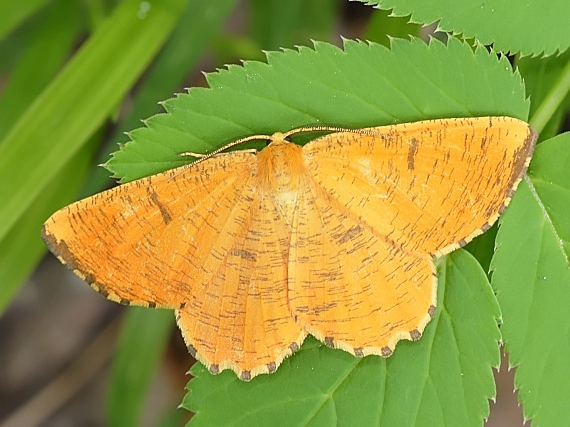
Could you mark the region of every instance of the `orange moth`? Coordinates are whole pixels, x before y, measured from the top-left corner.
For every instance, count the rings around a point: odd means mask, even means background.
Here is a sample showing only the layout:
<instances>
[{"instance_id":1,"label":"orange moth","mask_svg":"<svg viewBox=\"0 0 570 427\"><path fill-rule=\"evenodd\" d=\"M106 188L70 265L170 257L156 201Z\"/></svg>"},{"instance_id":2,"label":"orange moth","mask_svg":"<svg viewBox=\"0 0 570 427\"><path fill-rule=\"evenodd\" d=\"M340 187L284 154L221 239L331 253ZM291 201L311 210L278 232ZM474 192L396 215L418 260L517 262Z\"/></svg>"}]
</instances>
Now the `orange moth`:
<instances>
[{"instance_id":1,"label":"orange moth","mask_svg":"<svg viewBox=\"0 0 570 427\"><path fill-rule=\"evenodd\" d=\"M195 163L122 185L61 209L46 221L42 235L48 247L60 260L108 299L124 304L175 309L177 322L191 352L214 373L231 368L243 380L275 371L284 358L297 350L309 332L330 347L340 348L359 357L373 354L391 356L399 339L418 340L436 309L437 280L433 259L453 251L488 229L505 209L526 170L537 136L527 123L507 116L433 120L353 130L319 127L245 138L229 145L253 139L266 139L270 144L261 151L216 152L198 159ZM288 141L288 136L308 130L331 131L301 147Z\"/></svg>"}]
</instances>

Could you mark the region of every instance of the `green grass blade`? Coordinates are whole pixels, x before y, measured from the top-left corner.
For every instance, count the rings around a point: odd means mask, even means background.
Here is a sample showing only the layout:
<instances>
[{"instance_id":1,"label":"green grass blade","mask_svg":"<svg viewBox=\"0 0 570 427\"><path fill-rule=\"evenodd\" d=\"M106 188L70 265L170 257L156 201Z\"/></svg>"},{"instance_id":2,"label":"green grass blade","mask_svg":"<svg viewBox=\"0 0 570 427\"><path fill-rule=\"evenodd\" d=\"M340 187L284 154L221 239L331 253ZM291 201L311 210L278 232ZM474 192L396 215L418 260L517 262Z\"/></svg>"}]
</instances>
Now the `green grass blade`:
<instances>
[{"instance_id":1,"label":"green grass blade","mask_svg":"<svg viewBox=\"0 0 570 427\"><path fill-rule=\"evenodd\" d=\"M18 58L14 67L10 72L10 77L0 100L0 138L4 136L9 128L41 92L61 67L70 51L72 43L75 39L80 26L78 3L74 1L67 2L55 2L43 10L39 16L33 18L38 19L37 26L31 27L30 43ZM69 200L75 196L92 159L94 149L100 137L98 136L89 141L56 176L44 189L34 202L34 209L26 210L17 223L0 242L0 313L6 307L22 282L45 252L45 246L39 237L38 231L45 218L46 213L61 208L59 200L63 197ZM50 45L50 54L46 58L44 54L46 45ZM69 180L69 176L73 176L75 180Z\"/></svg>"}]
</instances>

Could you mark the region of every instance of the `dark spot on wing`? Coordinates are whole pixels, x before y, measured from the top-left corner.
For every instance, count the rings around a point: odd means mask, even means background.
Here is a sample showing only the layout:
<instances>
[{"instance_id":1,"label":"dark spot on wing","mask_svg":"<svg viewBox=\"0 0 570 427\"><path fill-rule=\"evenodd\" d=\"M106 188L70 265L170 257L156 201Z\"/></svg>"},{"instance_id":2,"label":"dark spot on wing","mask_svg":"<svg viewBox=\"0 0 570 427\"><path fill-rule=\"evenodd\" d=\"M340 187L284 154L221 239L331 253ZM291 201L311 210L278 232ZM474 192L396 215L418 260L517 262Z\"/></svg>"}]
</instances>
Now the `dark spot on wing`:
<instances>
[{"instance_id":1,"label":"dark spot on wing","mask_svg":"<svg viewBox=\"0 0 570 427\"><path fill-rule=\"evenodd\" d=\"M412 340L415 341L421 338L421 334L417 329L413 329L415 330L410 331L410 335Z\"/></svg>"},{"instance_id":2,"label":"dark spot on wing","mask_svg":"<svg viewBox=\"0 0 570 427\"><path fill-rule=\"evenodd\" d=\"M299 349L299 345L296 343L294 342L289 345L289 349L293 352L295 352Z\"/></svg>"},{"instance_id":3,"label":"dark spot on wing","mask_svg":"<svg viewBox=\"0 0 570 427\"><path fill-rule=\"evenodd\" d=\"M187 346L188 351L191 356L195 358L197 353L197 351L195 347L193 345L189 344Z\"/></svg>"},{"instance_id":4,"label":"dark spot on wing","mask_svg":"<svg viewBox=\"0 0 570 427\"><path fill-rule=\"evenodd\" d=\"M154 191L149 189L150 195L150 199L158 208L162 216L163 220L163 221L166 225L170 223L172 220L172 216L168 209L165 205L161 203L158 197L158 194Z\"/></svg>"},{"instance_id":5,"label":"dark spot on wing","mask_svg":"<svg viewBox=\"0 0 570 427\"><path fill-rule=\"evenodd\" d=\"M363 229L360 225L357 225L352 227L345 232L341 233L339 233L333 236L337 241L338 244L344 244L352 239L362 233Z\"/></svg>"},{"instance_id":6,"label":"dark spot on wing","mask_svg":"<svg viewBox=\"0 0 570 427\"><path fill-rule=\"evenodd\" d=\"M50 250L59 258L60 258L69 269L74 270L78 268L77 262L75 257L73 253L69 249L69 248L64 240L58 241L53 235L48 233L44 224L41 232L41 236L44 241ZM89 283L93 283L92 281L88 281Z\"/></svg>"},{"instance_id":7,"label":"dark spot on wing","mask_svg":"<svg viewBox=\"0 0 570 427\"><path fill-rule=\"evenodd\" d=\"M243 249L238 249L234 248L231 252L231 255L240 257L245 260L256 262L256 257L254 253Z\"/></svg>"},{"instance_id":8,"label":"dark spot on wing","mask_svg":"<svg viewBox=\"0 0 570 427\"><path fill-rule=\"evenodd\" d=\"M414 169L414 163L415 155L417 154L418 150L419 141L415 138L413 138L410 142L408 154L407 159L407 166L409 171L415 170Z\"/></svg>"}]
</instances>

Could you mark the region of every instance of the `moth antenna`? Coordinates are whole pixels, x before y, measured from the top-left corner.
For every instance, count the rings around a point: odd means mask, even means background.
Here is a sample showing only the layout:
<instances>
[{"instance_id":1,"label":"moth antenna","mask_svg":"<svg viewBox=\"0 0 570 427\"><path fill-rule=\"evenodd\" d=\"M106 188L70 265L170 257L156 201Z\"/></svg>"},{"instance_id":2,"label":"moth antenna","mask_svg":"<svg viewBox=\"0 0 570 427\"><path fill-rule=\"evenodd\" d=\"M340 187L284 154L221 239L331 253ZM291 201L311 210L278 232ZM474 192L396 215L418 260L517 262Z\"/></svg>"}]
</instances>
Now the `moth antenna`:
<instances>
[{"instance_id":1,"label":"moth antenna","mask_svg":"<svg viewBox=\"0 0 570 427\"><path fill-rule=\"evenodd\" d=\"M323 126L309 126L293 129L287 132L283 133L283 138L286 139L290 136L298 133L311 132L318 132L322 131L327 132L344 132L357 134L372 135L378 135L379 133L374 131L374 129L370 128L364 128L354 129L322 125Z\"/></svg>"},{"instance_id":2,"label":"moth antenna","mask_svg":"<svg viewBox=\"0 0 570 427\"><path fill-rule=\"evenodd\" d=\"M229 143L209 153L205 154L196 153L192 152L188 152L180 153L179 156L190 156L198 159L192 164L196 164L204 161L226 150L227 149L246 142L253 140L270 140L273 138L268 135L253 135L236 140Z\"/></svg>"}]
</instances>

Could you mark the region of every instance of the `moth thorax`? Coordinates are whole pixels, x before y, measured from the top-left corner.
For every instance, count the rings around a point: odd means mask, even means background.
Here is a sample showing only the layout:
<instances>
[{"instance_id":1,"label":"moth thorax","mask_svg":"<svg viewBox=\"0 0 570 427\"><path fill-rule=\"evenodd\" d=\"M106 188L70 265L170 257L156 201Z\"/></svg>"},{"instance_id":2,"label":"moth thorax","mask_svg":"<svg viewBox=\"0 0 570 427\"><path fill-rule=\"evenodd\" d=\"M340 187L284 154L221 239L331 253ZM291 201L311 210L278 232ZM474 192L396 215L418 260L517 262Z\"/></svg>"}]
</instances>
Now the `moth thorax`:
<instances>
[{"instance_id":1,"label":"moth thorax","mask_svg":"<svg viewBox=\"0 0 570 427\"><path fill-rule=\"evenodd\" d=\"M302 148L296 144L281 140L274 140L271 144L258 154L258 172L261 182L261 187L267 194L271 194L287 219L292 219L293 211L297 203L299 189L302 177L305 171L302 156Z\"/></svg>"}]
</instances>

